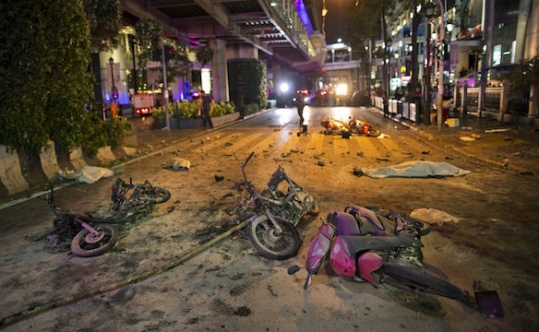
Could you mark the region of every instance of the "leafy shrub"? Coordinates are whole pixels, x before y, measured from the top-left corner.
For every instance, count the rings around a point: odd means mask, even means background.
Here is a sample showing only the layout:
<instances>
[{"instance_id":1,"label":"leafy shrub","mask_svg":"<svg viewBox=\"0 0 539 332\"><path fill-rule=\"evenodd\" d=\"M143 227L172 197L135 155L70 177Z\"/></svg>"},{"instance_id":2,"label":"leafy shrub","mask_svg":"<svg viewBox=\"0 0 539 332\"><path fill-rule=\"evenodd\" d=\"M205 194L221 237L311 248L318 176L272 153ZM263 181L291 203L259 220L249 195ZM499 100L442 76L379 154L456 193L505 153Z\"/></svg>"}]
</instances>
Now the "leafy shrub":
<instances>
[{"instance_id":1,"label":"leafy shrub","mask_svg":"<svg viewBox=\"0 0 539 332\"><path fill-rule=\"evenodd\" d=\"M107 119L103 122L103 127L106 138L107 144L114 148L122 145L124 138L130 135L133 129L133 124L125 118L121 117L115 117Z\"/></svg>"},{"instance_id":2,"label":"leafy shrub","mask_svg":"<svg viewBox=\"0 0 539 332\"><path fill-rule=\"evenodd\" d=\"M259 111L259 105L256 103L252 103L243 106L243 110L242 114L245 116L246 115L254 114Z\"/></svg>"},{"instance_id":3,"label":"leafy shrub","mask_svg":"<svg viewBox=\"0 0 539 332\"><path fill-rule=\"evenodd\" d=\"M178 117L181 118L194 118L198 117L202 108L202 100L198 99L199 100L191 101L186 101L176 102L176 103L178 107Z\"/></svg>"},{"instance_id":4,"label":"leafy shrub","mask_svg":"<svg viewBox=\"0 0 539 332\"><path fill-rule=\"evenodd\" d=\"M170 118L192 119L202 117L202 103L201 98L193 101L180 101L173 103L169 103L169 114ZM237 111L232 104L225 102L212 103L210 111L210 117L217 117L235 113ZM153 117L157 120L165 119L166 115L165 105L160 107L155 107L152 112Z\"/></svg>"},{"instance_id":5,"label":"leafy shrub","mask_svg":"<svg viewBox=\"0 0 539 332\"><path fill-rule=\"evenodd\" d=\"M168 104L169 114L169 118L196 118L198 115L199 106L198 105L199 103L188 101L179 101ZM155 107L152 111L152 116L157 120L161 120L166 118L166 106L161 106L159 107Z\"/></svg>"},{"instance_id":6,"label":"leafy shrub","mask_svg":"<svg viewBox=\"0 0 539 332\"><path fill-rule=\"evenodd\" d=\"M152 111L152 115L154 119L158 120L161 119L165 119L166 115L166 111L164 106L160 106L162 107L154 107Z\"/></svg>"},{"instance_id":7,"label":"leafy shrub","mask_svg":"<svg viewBox=\"0 0 539 332\"><path fill-rule=\"evenodd\" d=\"M89 113L88 120L94 123L86 128L88 129L85 133L85 138L81 145L83 151L94 156L97 153L98 149L104 146L110 146L113 148L120 146L125 138L130 135L133 129L133 124L125 118L119 117L108 118L103 121L101 120L94 114Z\"/></svg>"},{"instance_id":8,"label":"leafy shrub","mask_svg":"<svg viewBox=\"0 0 539 332\"><path fill-rule=\"evenodd\" d=\"M233 105L232 104L224 102L216 102L218 103L213 103L210 112L210 117L217 117L235 113L236 111Z\"/></svg>"},{"instance_id":9,"label":"leafy shrub","mask_svg":"<svg viewBox=\"0 0 539 332\"><path fill-rule=\"evenodd\" d=\"M100 147L107 145L107 139L104 132L103 127L103 122L95 112L89 112L85 120L88 124L84 133L85 137L81 144L83 151L91 155L95 155Z\"/></svg>"}]
</instances>

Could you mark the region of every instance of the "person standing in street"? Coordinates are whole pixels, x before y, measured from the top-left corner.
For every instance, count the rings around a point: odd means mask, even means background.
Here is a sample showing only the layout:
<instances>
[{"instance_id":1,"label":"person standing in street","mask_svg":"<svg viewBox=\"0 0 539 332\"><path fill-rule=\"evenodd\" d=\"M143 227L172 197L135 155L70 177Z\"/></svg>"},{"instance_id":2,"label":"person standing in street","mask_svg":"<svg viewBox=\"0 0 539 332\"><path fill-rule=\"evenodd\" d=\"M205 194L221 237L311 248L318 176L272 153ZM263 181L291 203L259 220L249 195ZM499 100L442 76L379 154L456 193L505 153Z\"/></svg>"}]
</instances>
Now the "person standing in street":
<instances>
[{"instance_id":1,"label":"person standing in street","mask_svg":"<svg viewBox=\"0 0 539 332\"><path fill-rule=\"evenodd\" d=\"M299 119L299 123L300 131L304 123L303 112L305 106L304 97L303 95L299 90L296 95L296 104L297 110L300 120Z\"/></svg>"},{"instance_id":2,"label":"person standing in street","mask_svg":"<svg viewBox=\"0 0 539 332\"><path fill-rule=\"evenodd\" d=\"M416 121L417 123L421 123L422 107L422 102L423 98L422 94L421 89L420 87L416 87L415 90L413 97L413 103L415 103L416 107Z\"/></svg>"},{"instance_id":3,"label":"person standing in street","mask_svg":"<svg viewBox=\"0 0 539 332\"><path fill-rule=\"evenodd\" d=\"M211 123L210 113L212 101L212 98L202 90L201 92L202 108L204 120L203 123L204 128L213 128L212 121Z\"/></svg>"}]
</instances>

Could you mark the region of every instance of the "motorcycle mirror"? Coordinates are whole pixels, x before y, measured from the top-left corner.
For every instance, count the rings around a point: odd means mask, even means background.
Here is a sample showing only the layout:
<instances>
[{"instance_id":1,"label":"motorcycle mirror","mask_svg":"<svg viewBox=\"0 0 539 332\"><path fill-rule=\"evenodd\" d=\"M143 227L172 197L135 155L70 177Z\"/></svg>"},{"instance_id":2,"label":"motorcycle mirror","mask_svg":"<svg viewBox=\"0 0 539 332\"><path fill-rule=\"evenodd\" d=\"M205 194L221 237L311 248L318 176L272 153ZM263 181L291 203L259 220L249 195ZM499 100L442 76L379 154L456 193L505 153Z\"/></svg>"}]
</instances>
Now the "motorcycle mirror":
<instances>
[{"instance_id":1,"label":"motorcycle mirror","mask_svg":"<svg viewBox=\"0 0 539 332\"><path fill-rule=\"evenodd\" d=\"M289 275L292 275L299 271L301 268L297 265L292 265L294 266L290 266L287 271Z\"/></svg>"}]
</instances>

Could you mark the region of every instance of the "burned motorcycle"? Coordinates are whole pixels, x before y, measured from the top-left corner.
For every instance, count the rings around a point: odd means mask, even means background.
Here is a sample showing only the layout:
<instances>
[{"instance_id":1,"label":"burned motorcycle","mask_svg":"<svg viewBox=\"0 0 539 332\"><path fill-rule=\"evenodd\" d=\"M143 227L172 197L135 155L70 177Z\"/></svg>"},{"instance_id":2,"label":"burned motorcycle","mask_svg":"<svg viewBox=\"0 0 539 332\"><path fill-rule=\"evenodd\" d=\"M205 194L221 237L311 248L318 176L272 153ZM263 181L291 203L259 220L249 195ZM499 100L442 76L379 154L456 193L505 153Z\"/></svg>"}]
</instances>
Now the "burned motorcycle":
<instances>
[{"instance_id":1,"label":"burned motorcycle","mask_svg":"<svg viewBox=\"0 0 539 332\"><path fill-rule=\"evenodd\" d=\"M331 118L326 118L321 121L321 125L324 129L323 134L333 134L344 135L349 134L363 135L375 137L381 135L380 130L375 129L370 123L350 117L348 124L343 121Z\"/></svg>"},{"instance_id":2,"label":"burned motorcycle","mask_svg":"<svg viewBox=\"0 0 539 332\"><path fill-rule=\"evenodd\" d=\"M254 151L241 166L244 181L236 185L240 199L239 205L241 214L246 214L251 220L248 227L248 235L254 247L261 256L270 259L283 260L297 255L301 242L298 232L295 227L304 215L317 215L319 210L312 196L286 174L284 168L279 166L268 181L268 187L258 192L247 178L244 168L253 156Z\"/></svg>"},{"instance_id":3,"label":"burned motorcycle","mask_svg":"<svg viewBox=\"0 0 539 332\"><path fill-rule=\"evenodd\" d=\"M414 291L421 291L463 301L467 296L461 289L447 281L428 274L423 267L421 250L423 246L420 237L429 233L430 227L422 222L396 212L386 213L376 212L370 209L353 205L348 205L343 212L333 212L328 214L326 223L322 225L318 233L310 244L306 266L308 273L304 288L308 288L312 275L317 273L327 257L333 270L338 275L345 278L358 281L367 281L374 286L389 284L398 288Z\"/></svg>"}]
</instances>

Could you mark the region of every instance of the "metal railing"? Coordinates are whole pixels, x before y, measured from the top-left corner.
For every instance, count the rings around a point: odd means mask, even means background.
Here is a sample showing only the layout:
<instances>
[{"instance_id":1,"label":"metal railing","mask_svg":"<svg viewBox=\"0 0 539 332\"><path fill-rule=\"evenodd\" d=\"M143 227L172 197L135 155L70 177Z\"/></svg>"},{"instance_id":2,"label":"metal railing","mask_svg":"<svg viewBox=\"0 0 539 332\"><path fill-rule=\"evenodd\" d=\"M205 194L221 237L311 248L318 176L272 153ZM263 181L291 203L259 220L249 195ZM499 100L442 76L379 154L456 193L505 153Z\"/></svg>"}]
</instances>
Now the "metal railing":
<instances>
[{"instance_id":1,"label":"metal railing","mask_svg":"<svg viewBox=\"0 0 539 332\"><path fill-rule=\"evenodd\" d=\"M453 107L450 111L456 112L460 116L473 115L477 116L501 119L513 119L510 121L525 121L531 119L539 120L539 110L530 111L530 100L529 93L523 92L509 92L507 88L499 87L487 87L485 93L485 99L480 113L479 107L480 103L480 88L469 88L459 87L454 90ZM389 113L412 121L416 121L416 110L418 107L413 103L390 100L388 102L388 109ZM373 96L371 100L372 105L383 110L383 97ZM520 118L520 120L515 119Z\"/></svg>"}]
</instances>

